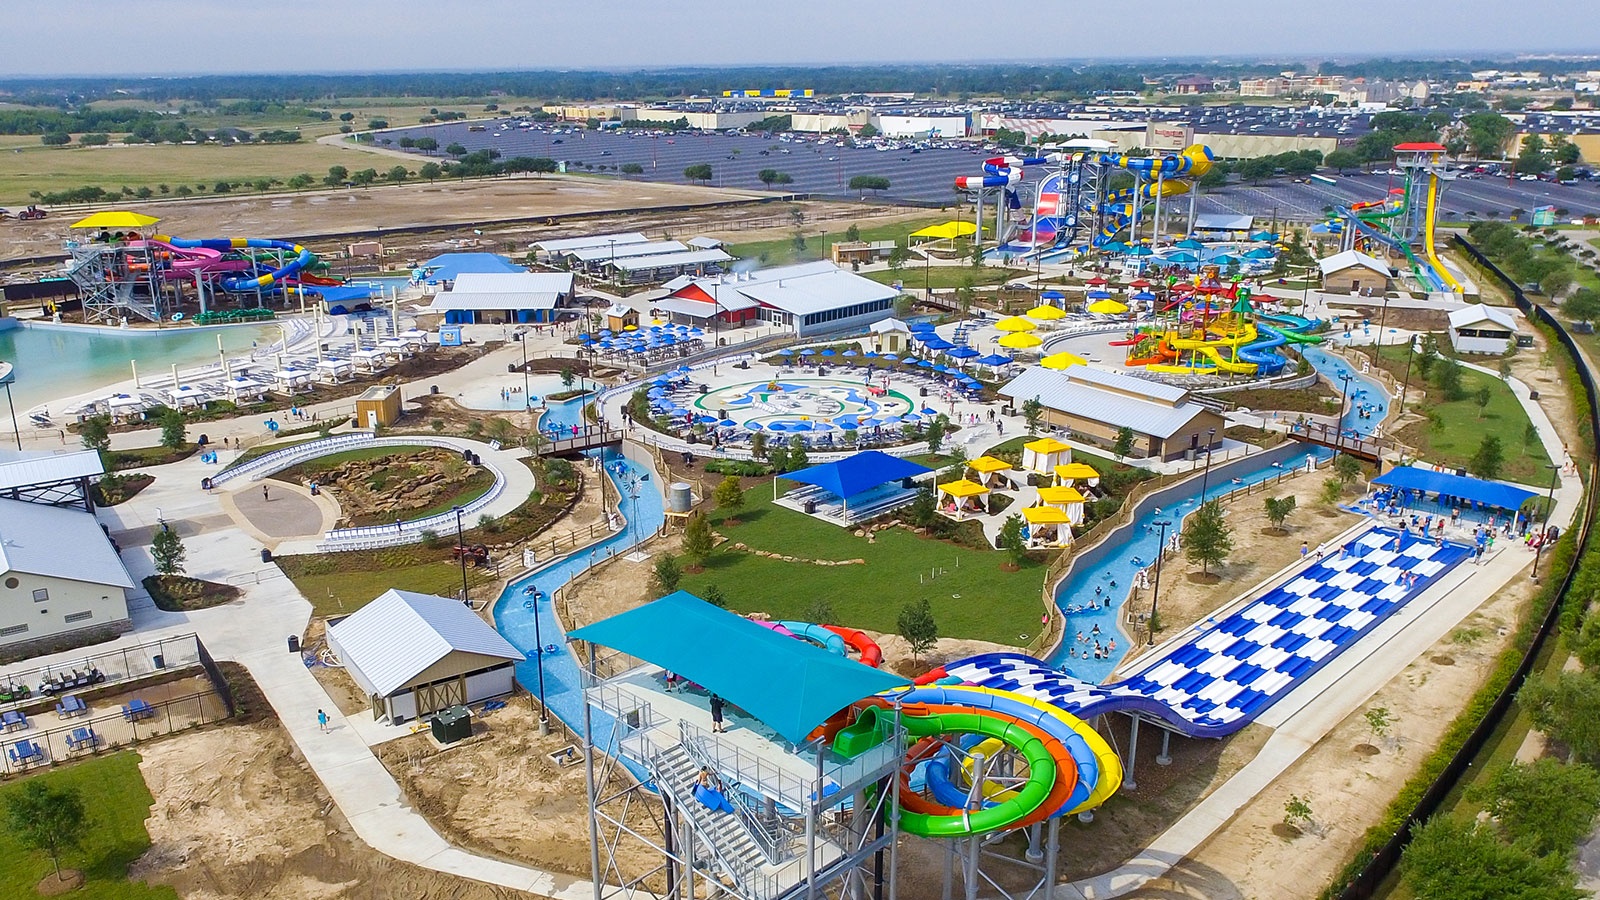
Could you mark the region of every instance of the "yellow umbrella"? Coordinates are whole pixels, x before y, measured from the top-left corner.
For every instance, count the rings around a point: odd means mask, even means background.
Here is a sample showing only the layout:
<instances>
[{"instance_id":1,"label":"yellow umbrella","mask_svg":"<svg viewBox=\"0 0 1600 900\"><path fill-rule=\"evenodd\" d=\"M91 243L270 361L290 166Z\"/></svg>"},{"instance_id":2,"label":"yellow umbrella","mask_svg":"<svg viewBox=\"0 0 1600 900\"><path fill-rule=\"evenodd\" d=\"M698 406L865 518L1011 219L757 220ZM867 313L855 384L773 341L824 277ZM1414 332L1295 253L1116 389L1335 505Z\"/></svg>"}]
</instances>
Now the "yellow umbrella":
<instances>
[{"instance_id":1,"label":"yellow umbrella","mask_svg":"<svg viewBox=\"0 0 1600 900\"><path fill-rule=\"evenodd\" d=\"M1010 349L1025 349L1039 346L1044 342L1037 336L1023 332L1005 334L997 341L1000 346Z\"/></svg>"},{"instance_id":2,"label":"yellow umbrella","mask_svg":"<svg viewBox=\"0 0 1600 900\"><path fill-rule=\"evenodd\" d=\"M1126 313L1129 308L1124 304L1114 300L1104 299L1095 302L1086 307L1089 312L1097 314L1108 314L1113 315Z\"/></svg>"},{"instance_id":3,"label":"yellow umbrella","mask_svg":"<svg viewBox=\"0 0 1600 900\"><path fill-rule=\"evenodd\" d=\"M1006 332L1028 332L1036 329L1037 325L1025 318L1018 316L1010 316L999 320L995 326L998 330Z\"/></svg>"},{"instance_id":4,"label":"yellow umbrella","mask_svg":"<svg viewBox=\"0 0 1600 900\"><path fill-rule=\"evenodd\" d=\"M71 228L100 228L104 229L119 228L144 228L155 224L161 220L159 218L128 211L103 211L89 216L69 226Z\"/></svg>"},{"instance_id":5,"label":"yellow umbrella","mask_svg":"<svg viewBox=\"0 0 1600 900\"><path fill-rule=\"evenodd\" d=\"M1060 352L1041 359L1039 364L1047 368L1063 370L1075 365L1087 365L1087 359L1069 352Z\"/></svg>"},{"instance_id":6,"label":"yellow umbrella","mask_svg":"<svg viewBox=\"0 0 1600 900\"><path fill-rule=\"evenodd\" d=\"M1027 311L1025 315L1029 318L1041 321L1046 321L1057 320L1065 317L1066 313L1058 307L1046 305L1041 305Z\"/></svg>"}]
</instances>

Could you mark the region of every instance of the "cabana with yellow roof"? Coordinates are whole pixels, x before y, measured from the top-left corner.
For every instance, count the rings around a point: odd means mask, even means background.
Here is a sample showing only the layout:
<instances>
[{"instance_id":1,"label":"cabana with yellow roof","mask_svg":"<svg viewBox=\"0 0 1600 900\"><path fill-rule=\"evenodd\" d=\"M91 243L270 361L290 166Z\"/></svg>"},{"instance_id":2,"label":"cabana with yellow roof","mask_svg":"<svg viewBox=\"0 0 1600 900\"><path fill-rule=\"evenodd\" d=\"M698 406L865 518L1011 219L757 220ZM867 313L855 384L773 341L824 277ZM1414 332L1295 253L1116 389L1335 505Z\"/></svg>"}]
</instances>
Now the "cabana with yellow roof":
<instances>
[{"instance_id":1,"label":"cabana with yellow roof","mask_svg":"<svg viewBox=\"0 0 1600 900\"><path fill-rule=\"evenodd\" d=\"M1056 466L1053 471L1056 486L1073 487L1080 481L1090 488L1098 486L1100 477L1098 471L1086 463L1075 462Z\"/></svg>"},{"instance_id":2,"label":"cabana with yellow roof","mask_svg":"<svg viewBox=\"0 0 1600 900\"><path fill-rule=\"evenodd\" d=\"M952 241L957 238L973 236L977 231L977 227L974 223L959 221L950 221L932 225L911 233L910 237L921 239L918 243L926 241Z\"/></svg>"},{"instance_id":3,"label":"cabana with yellow roof","mask_svg":"<svg viewBox=\"0 0 1600 900\"><path fill-rule=\"evenodd\" d=\"M1002 474L1012 469L1012 465L1006 461L985 455L969 461L967 465L976 475L973 481L991 489L1005 489L1011 486L1009 480Z\"/></svg>"},{"instance_id":4,"label":"cabana with yellow roof","mask_svg":"<svg viewBox=\"0 0 1600 900\"><path fill-rule=\"evenodd\" d=\"M1084 520L1086 499L1083 494L1073 487L1053 486L1040 488L1038 494L1040 505L1053 507L1062 511L1073 526L1081 525Z\"/></svg>"},{"instance_id":5,"label":"cabana with yellow roof","mask_svg":"<svg viewBox=\"0 0 1600 900\"><path fill-rule=\"evenodd\" d=\"M1052 475L1055 467L1072 463L1072 452L1070 446L1054 438L1044 437L1024 444L1020 469L1046 476Z\"/></svg>"},{"instance_id":6,"label":"cabana with yellow roof","mask_svg":"<svg viewBox=\"0 0 1600 900\"><path fill-rule=\"evenodd\" d=\"M988 513L987 503L990 489L980 484L964 479L937 485L938 513L956 521L961 521L971 515L983 515Z\"/></svg>"},{"instance_id":7,"label":"cabana with yellow roof","mask_svg":"<svg viewBox=\"0 0 1600 900\"><path fill-rule=\"evenodd\" d=\"M1069 546L1072 542L1071 524L1066 513L1053 506L1035 506L1022 509L1022 515L1028 527L1027 542L1030 549L1061 548Z\"/></svg>"}]
</instances>

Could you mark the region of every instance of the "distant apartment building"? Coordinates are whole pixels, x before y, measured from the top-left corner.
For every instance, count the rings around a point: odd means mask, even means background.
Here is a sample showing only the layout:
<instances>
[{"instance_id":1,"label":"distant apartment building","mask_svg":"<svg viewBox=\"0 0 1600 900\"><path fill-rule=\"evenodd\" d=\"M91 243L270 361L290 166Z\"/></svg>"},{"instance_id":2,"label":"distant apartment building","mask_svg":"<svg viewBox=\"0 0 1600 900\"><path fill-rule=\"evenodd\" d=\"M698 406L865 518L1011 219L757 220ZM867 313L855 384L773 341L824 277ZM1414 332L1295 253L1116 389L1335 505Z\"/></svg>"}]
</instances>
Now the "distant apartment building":
<instances>
[{"instance_id":1,"label":"distant apartment building","mask_svg":"<svg viewBox=\"0 0 1600 900\"><path fill-rule=\"evenodd\" d=\"M1174 92L1181 95L1194 95L1214 92L1216 85L1215 80L1208 77L1198 76L1180 79L1174 85Z\"/></svg>"},{"instance_id":2,"label":"distant apartment building","mask_svg":"<svg viewBox=\"0 0 1600 900\"><path fill-rule=\"evenodd\" d=\"M1269 78L1241 79L1239 91L1240 96L1267 97L1275 97L1317 93L1338 93L1345 87L1344 76L1302 75L1286 73L1281 75Z\"/></svg>"}]
</instances>

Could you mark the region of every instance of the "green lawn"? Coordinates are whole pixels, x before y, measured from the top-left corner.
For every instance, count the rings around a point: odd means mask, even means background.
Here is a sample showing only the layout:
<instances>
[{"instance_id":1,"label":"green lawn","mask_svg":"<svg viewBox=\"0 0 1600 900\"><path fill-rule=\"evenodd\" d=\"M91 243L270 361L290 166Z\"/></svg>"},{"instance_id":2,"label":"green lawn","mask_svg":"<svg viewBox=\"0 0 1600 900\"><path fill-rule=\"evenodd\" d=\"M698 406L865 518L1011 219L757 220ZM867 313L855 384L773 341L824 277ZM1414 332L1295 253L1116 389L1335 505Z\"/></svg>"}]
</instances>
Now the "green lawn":
<instances>
[{"instance_id":1,"label":"green lawn","mask_svg":"<svg viewBox=\"0 0 1600 900\"><path fill-rule=\"evenodd\" d=\"M797 249L789 238L731 244L726 249L732 255L739 258L761 258L768 267L821 259L823 255L823 236L819 225L807 223L801 227L805 237L806 248L803 252ZM950 221L956 214L952 211L931 215L925 218L908 219L886 224L870 224L870 219L856 224L862 241L904 240L910 233L931 225ZM826 238L830 246L844 239L844 233L851 223L835 221L827 223Z\"/></svg>"},{"instance_id":2,"label":"green lawn","mask_svg":"<svg viewBox=\"0 0 1600 900\"><path fill-rule=\"evenodd\" d=\"M886 285L899 279L908 288L954 289L964 285L979 286L998 285L1012 280L1032 276L1030 271L1009 268L958 266L922 266L912 263L897 273L888 269L862 273L865 277ZM1015 295L1031 299L1031 292Z\"/></svg>"},{"instance_id":3,"label":"green lawn","mask_svg":"<svg viewBox=\"0 0 1600 900\"><path fill-rule=\"evenodd\" d=\"M803 619L815 601L828 600L835 612L838 624L894 634L898 613L905 603L924 596L930 602L941 636L978 639L1022 646L1038 632L1044 565L1032 562L1013 574L1000 570L1005 557L998 552L970 549L918 536L902 528L881 531L872 545L847 530L772 504L772 488L766 484L747 491L737 527L724 525L722 512L711 515L716 529L730 539L758 549L809 559L866 559L866 565L826 566L776 560L720 546L709 559L704 572L685 576L680 587L701 596L714 583L726 593L731 608L740 612L766 612L779 619Z\"/></svg>"},{"instance_id":4,"label":"green lawn","mask_svg":"<svg viewBox=\"0 0 1600 900\"><path fill-rule=\"evenodd\" d=\"M1419 456L1427 461L1453 467L1465 467L1485 435L1492 434L1500 439L1505 461L1500 477L1521 483L1538 485L1548 483L1549 474L1544 468L1550 461L1539 441L1524 443L1524 435L1530 420L1508 385L1497 377L1462 368L1462 383L1465 399L1446 403L1432 385L1427 385L1428 394L1420 411L1436 413L1440 422L1437 428L1426 422L1409 425L1399 432L1399 439L1416 449ZM1384 347L1381 354L1391 371L1404 368L1405 347ZM1473 396L1484 386L1490 390L1490 402L1480 410ZM1486 357L1477 364L1496 365L1494 358ZM1415 369L1412 373L1413 383L1419 385L1422 381ZM1414 395L1407 403L1416 404Z\"/></svg>"},{"instance_id":5,"label":"green lawn","mask_svg":"<svg viewBox=\"0 0 1600 900\"><path fill-rule=\"evenodd\" d=\"M154 801L138 769L139 754L129 751L94 758L34 776L56 787L77 788L90 818L80 850L69 850L63 857L63 867L79 869L86 877L85 887L67 896L104 900L145 900L149 898L176 900L177 894L171 888L127 880L127 867L152 845L144 824ZM38 897L33 887L53 870L47 853L25 849L6 830L0 830L0 897L20 899ZM0 801L21 788L21 781L0 787Z\"/></svg>"}]
</instances>

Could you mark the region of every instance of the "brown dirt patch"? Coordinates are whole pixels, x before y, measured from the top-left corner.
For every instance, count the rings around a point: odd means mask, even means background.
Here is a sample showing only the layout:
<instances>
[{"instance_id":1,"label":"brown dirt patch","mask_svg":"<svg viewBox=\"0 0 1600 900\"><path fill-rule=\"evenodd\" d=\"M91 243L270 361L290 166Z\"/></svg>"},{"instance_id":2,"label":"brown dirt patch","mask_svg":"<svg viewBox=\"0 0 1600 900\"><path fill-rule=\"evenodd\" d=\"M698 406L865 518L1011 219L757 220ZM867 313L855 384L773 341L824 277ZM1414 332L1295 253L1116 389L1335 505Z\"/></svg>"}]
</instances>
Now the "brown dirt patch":
<instances>
[{"instance_id":1,"label":"brown dirt patch","mask_svg":"<svg viewBox=\"0 0 1600 900\"><path fill-rule=\"evenodd\" d=\"M140 769L155 799L147 824L153 847L132 866L129 877L170 886L189 900L388 900L402 884L404 897L431 900L495 900L532 895L484 885L399 862L375 852L356 837L276 722L269 721L193 733L142 747Z\"/></svg>"},{"instance_id":2,"label":"brown dirt patch","mask_svg":"<svg viewBox=\"0 0 1600 900\"><path fill-rule=\"evenodd\" d=\"M506 708L479 715L473 737L441 750L423 733L384 743L377 754L402 786L409 801L450 841L482 853L582 877L590 875L587 808L584 765L558 766L547 756L580 742L564 732L553 718L551 734L541 737L537 732L537 717L530 697L518 696ZM641 853L631 863L637 872L650 860ZM605 790L621 788L620 782Z\"/></svg>"},{"instance_id":3,"label":"brown dirt patch","mask_svg":"<svg viewBox=\"0 0 1600 900\"><path fill-rule=\"evenodd\" d=\"M36 885L35 890L40 896L55 896L72 892L82 887L85 880L82 872L74 869L63 869L59 875L52 873L44 878Z\"/></svg>"},{"instance_id":4,"label":"brown dirt patch","mask_svg":"<svg viewBox=\"0 0 1600 900\"><path fill-rule=\"evenodd\" d=\"M1375 756L1381 752L1381 749L1369 743L1361 743L1354 746L1352 749L1357 755L1366 757Z\"/></svg>"}]
</instances>

